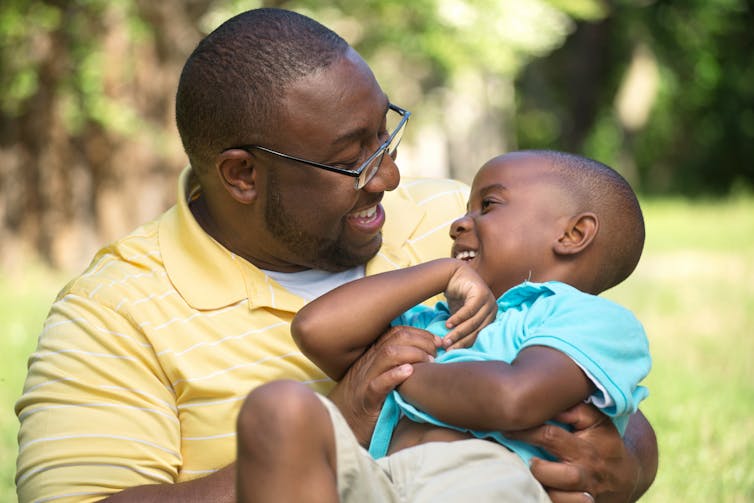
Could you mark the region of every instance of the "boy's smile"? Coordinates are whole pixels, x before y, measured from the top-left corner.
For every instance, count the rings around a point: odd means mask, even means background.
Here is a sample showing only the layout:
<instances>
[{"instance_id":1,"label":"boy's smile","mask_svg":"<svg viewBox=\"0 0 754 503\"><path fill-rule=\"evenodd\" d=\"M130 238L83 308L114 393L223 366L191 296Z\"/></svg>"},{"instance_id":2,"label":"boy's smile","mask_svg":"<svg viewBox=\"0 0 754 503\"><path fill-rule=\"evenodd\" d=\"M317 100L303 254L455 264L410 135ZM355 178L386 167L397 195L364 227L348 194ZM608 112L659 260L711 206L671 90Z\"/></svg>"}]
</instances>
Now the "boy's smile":
<instances>
[{"instance_id":1,"label":"boy's smile","mask_svg":"<svg viewBox=\"0 0 754 503\"><path fill-rule=\"evenodd\" d=\"M480 170L473 181L467 213L452 224L450 234L454 241L451 256L470 263L488 284L496 296L527 279L550 278L555 262L553 246L562 233L563 223L574 207L547 158L531 153L515 153L495 158L487 162Z\"/></svg>"}]
</instances>

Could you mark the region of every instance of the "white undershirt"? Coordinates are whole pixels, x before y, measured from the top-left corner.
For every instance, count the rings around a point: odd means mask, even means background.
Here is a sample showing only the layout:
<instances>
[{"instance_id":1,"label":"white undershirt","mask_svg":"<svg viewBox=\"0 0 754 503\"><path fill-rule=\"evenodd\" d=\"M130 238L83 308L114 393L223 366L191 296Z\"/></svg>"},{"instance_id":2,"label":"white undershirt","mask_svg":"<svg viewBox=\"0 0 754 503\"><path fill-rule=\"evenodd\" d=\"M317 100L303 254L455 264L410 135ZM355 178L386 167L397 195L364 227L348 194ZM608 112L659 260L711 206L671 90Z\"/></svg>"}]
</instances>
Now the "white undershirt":
<instances>
[{"instance_id":1,"label":"white undershirt","mask_svg":"<svg viewBox=\"0 0 754 503\"><path fill-rule=\"evenodd\" d=\"M365 276L365 267L362 265L344 271L335 273L326 271L312 269L299 272L287 273L275 271L263 270L264 273L273 279L290 292L300 296L309 301L314 299L345 283L361 278Z\"/></svg>"}]
</instances>

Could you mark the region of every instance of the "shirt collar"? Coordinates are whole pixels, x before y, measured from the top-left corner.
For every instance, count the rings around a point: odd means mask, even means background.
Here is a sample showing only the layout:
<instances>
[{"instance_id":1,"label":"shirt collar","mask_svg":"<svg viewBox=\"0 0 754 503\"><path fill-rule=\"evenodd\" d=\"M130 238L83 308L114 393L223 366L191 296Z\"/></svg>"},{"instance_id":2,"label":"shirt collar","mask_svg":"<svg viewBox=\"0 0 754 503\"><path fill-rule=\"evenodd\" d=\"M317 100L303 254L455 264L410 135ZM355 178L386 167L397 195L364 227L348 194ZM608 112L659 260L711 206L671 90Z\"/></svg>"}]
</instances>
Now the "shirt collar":
<instances>
[{"instance_id":1,"label":"shirt collar","mask_svg":"<svg viewBox=\"0 0 754 503\"><path fill-rule=\"evenodd\" d=\"M521 305L526 303L530 303L540 297L560 294L573 291L575 288L565 283L557 281L549 281L542 283L532 282L527 280L511 288L498 298L497 302L500 308L504 310Z\"/></svg>"},{"instance_id":2,"label":"shirt collar","mask_svg":"<svg viewBox=\"0 0 754 503\"><path fill-rule=\"evenodd\" d=\"M195 219L189 207L190 199L198 192L198 184L189 166L181 174L178 181L177 204L163 215L160 221L159 236L159 245L168 277L179 293L191 307L201 310L218 309L248 299L250 308L270 307L292 312L298 311L305 303L304 299L289 292L249 262L228 250L204 231ZM424 217L425 211L414 203L406 191L400 188L392 192L386 193L384 198L387 216L383 232L383 244L378 254L367 264L366 273L373 274L414 264L417 260L411 252L410 241L416 228Z\"/></svg>"},{"instance_id":3,"label":"shirt collar","mask_svg":"<svg viewBox=\"0 0 754 503\"><path fill-rule=\"evenodd\" d=\"M179 293L192 308L203 310L221 308L238 302L246 298L246 290L239 266L240 259L216 241L204 231L195 219L189 207L190 197L198 190L198 185L192 174L191 169L187 168L179 175L177 204L162 216L160 221L159 234L159 245L168 277Z\"/></svg>"}]
</instances>

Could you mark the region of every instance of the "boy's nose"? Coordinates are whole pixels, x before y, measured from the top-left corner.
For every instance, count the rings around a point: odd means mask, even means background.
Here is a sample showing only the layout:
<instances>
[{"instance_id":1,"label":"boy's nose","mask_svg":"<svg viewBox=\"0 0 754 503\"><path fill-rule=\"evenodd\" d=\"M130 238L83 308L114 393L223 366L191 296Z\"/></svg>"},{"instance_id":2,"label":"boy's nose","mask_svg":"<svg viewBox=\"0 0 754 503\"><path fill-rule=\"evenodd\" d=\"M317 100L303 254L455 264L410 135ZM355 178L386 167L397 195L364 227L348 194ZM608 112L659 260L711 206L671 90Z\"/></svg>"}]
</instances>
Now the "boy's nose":
<instances>
[{"instance_id":1,"label":"boy's nose","mask_svg":"<svg viewBox=\"0 0 754 503\"><path fill-rule=\"evenodd\" d=\"M451 224L450 231L450 238L455 239L461 234L469 230L472 224L469 215L464 215L456 220Z\"/></svg>"}]
</instances>

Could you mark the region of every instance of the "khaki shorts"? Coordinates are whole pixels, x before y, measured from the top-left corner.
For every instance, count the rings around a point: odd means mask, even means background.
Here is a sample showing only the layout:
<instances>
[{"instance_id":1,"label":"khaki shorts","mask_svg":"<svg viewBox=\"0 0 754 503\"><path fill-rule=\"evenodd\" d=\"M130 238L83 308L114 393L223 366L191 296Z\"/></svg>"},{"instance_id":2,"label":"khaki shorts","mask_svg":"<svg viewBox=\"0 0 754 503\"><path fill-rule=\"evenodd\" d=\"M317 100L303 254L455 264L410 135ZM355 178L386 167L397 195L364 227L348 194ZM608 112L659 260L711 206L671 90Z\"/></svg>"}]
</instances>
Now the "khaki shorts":
<instances>
[{"instance_id":1,"label":"khaki shorts","mask_svg":"<svg viewBox=\"0 0 754 503\"><path fill-rule=\"evenodd\" d=\"M345 420L335 405L325 397L319 396L330 413L335 434L337 451L337 479L339 495L342 502L373 502L377 503L394 502L416 503L427 502L471 502L475 503L496 502L550 502L546 492L531 474L528 468L516 454L495 442L478 439L428 443L405 449L386 457L375 460L360 446Z\"/></svg>"}]
</instances>

